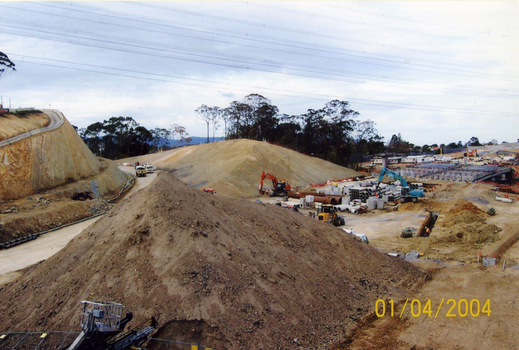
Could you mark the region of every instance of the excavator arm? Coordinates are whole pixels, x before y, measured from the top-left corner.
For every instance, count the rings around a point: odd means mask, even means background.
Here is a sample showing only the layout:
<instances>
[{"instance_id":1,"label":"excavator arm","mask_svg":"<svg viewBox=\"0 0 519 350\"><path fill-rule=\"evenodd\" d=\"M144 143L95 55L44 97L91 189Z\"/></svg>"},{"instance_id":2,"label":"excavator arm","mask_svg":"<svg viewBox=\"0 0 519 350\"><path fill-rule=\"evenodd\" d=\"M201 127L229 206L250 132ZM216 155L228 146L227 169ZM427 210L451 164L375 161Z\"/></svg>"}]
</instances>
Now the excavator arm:
<instances>
[{"instance_id":1,"label":"excavator arm","mask_svg":"<svg viewBox=\"0 0 519 350\"><path fill-rule=\"evenodd\" d=\"M384 167L381 171L379 176L378 181L377 187L379 186L383 179L386 174L395 180L401 181L400 182L403 187L408 187L407 181L401 176L398 174L389 169Z\"/></svg>"},{"instance_id":2,"label":"excavator arm","mask_svg":"<svg viewBox=\"0 0 519 350\"><path fill-rule=\"evenodd\" d=\"M264 170L261 174L259 190L260 195L261 194L263 194L263 187L265 178L270 179L272 180L273 188L277 188L276 187L278 183L277 179L274 175L267 173L264 172Z\"/></svg>"}]
</instances>

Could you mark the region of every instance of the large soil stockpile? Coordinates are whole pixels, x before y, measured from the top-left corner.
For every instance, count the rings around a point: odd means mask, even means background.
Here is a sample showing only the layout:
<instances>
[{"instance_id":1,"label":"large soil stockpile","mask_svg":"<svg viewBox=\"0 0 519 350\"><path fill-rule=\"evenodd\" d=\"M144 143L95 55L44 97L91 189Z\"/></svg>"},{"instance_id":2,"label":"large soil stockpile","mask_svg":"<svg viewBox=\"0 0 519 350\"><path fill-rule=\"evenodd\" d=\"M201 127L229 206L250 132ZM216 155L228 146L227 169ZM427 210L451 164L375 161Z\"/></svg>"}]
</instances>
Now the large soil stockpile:
<instances>
[{"instance_id":1,"label":"large soil stockpile","mask_svg":"<svg viewBox=\"0 0 519 350\"><path fill-rule=\"evenodd\" d=\"M59 128L24 139L7 146L0 148L0 161L2 165L0 169L0 199L9 200L21 198L66 184L93 177L101 173L106 167L92 153L84 143L66 118L64 124ZM118 169L112 167L113 171L105 178L117 180L114 187L107 190L114 190L123 186L127 180L126 176L122 175ZM100 188L104 189L104 184L99 184ZM3 121L9 123L7 119Z\"/></svg>"},{"instance_id":2,"label":"large soil stockpile","mask_svg":"<svg viewBox=\"0 0 519 350\"><path fill-rule=\"evenodd\" d=\"M217 349L317 349L339 340L363 316L373 311L376 299L398 290L405 290L425 276L406 261L384 255L368 245L355 240L341 230L280 207L204 193L183 183L170 174L161 172L153 183L122 202L103 218L76 237L62 250L46 261L25 270L19 280L0 288L0 330L78 330L80 300L103 300L123 303L136 317L134 324L155 315L159 322L159 329L154 337L201 343Z\"/></svg>"},{"instance_id":3,"label":"large soil stockpile","mask_svg":"<svg viewBox=\"0 0 519 350\"><path fill-rule=\"evenodd\" d=\"M294 185L305 186L311 183L319 183L333 179L360 176L359 172L313 157L304 155L289 149L263 142L244 139L239 139L187 147L172 154L156 162L157 167L175 170L175 174L182 180L198 188L207 186L215 188L219 192L238 197L250 197L258 194L258 188L262 171L273 174L279 180L285 180ZM265 180L265 187L272 187L271 180Z\"/></svg>"}]
</instances>

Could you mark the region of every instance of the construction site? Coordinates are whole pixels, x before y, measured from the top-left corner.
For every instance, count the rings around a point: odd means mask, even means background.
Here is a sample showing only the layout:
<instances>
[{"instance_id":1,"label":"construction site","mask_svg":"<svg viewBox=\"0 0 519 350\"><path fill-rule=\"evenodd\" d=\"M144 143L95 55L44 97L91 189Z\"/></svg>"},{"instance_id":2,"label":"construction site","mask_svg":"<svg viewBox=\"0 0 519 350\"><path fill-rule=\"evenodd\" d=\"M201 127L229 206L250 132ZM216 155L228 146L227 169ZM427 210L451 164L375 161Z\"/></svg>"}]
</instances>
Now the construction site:
<instances>
[{"instance_id":1,"label":"construction site","mask_svg":"<svg viewBox=\"0 0 519 350\"><path fill-rule=\"evenodd\" d=\"M61 112L47 109L22 119L8 115L0 119L0 331L0 349L401 349L517 349L519 342L516 325L519 320L519 189L518 146L505 149L515 156L506 160L495 151L479 148L477 158L470 149L449 159L392 164L386 159L363 173L265 142L240 139L190 146L114 161L94 156Z\"/></svg>"}]
</instances>

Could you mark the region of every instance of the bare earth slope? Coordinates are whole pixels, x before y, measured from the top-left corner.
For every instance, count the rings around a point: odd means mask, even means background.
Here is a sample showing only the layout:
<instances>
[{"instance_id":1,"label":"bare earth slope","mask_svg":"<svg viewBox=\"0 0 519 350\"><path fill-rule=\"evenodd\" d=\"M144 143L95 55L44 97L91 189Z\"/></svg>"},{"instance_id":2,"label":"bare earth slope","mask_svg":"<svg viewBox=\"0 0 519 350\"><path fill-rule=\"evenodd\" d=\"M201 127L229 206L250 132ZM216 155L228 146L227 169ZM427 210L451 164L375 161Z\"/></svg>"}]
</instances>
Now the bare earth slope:
<instances>
[{"instance_id":1,"label":"bare earth slope","mask_svg":"<svg viewBox=\"0 0 519 350\"><path fill-rule=\"evenodd\" d=\"M64 125L56 130L36 135L0 149L0 160L3 164L0 168L0 191L3 199L14 199L21 198L36 192L56 187L63 184L72 182L98 174L101 170L101 164L86 146L72 126L66 119Z\"/></svg>"},{"instance_id":2,"label":"bare earth slope","mask_svg":"<svg viewBox=\"0 0 519 350\"><path fill-rule=\"evenodd\" d=\"M186 147L154 163L157 167L175 170L175 174L182 180L198 188L209 186L215 188L217 192L240 197L249 197L257 195L261 172L265 171L274 175L280 180L285 180L294 185L305 186L311 183L317 183L332 179L359 176L359 172L313 157L304 155L295 151L263 142L244 139L239 139ZM265 187L271 187L270 181L266 180Z\"/></svg>"},{"instance_id":3,"label":"bare earth slope","mask_svg":"<svg viewBox=\"0 0 519 350\"><path fill-rule=\"evenodd\" d=\"M0 287L0 330L61 330L78 329L80 300L104 300L121 302L136 315L135 324L155 314L161 327L155 337L196 342L220 349L328 348L328 344L338 341L365 315L373 312L375 300L398 291L404 291L423 280L424 275L409 263L382 254L368 245L355 240L340 230L279 207L216 195L210 195L186 185L169 173L161 173L153 183L122 202L108 214L71 241L65 248L47 260L25 270L17 281Z\"/></svg>"},{"instance_id":4,"label":"bare earth slope","mask_svg":"<svg viewBox=\"0 0 519 350\"><path fill-rule=\"evenodd\" d=\"M12 114L7 113L0 116L0 141L26 132L34 129L43 127L49 125L49 118L43 113L35 113L28 117L19 117Z\"/></svg>"}]
</instances>

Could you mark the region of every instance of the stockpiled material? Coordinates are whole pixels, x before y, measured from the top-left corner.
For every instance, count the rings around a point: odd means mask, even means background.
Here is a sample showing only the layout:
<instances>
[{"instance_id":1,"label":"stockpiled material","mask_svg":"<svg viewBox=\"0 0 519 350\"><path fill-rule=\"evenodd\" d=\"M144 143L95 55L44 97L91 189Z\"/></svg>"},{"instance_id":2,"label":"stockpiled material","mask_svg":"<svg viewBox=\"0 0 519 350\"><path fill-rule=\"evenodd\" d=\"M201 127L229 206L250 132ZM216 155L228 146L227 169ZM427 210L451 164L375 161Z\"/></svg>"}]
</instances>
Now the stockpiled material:
<instances>
[{"instance_id":1,"label":"stockpiled material","mask_svg":"<svg viewBox=\"0 0 519 350\"><path fill-rule=\"evenodd\" d=\"M355 171L318 158L305 155L289 149L263 142L244 139L239 139L186 147L159 160L154 163L157 167L173 170L180 179L198 188L209 187L214 188L220 193L244 198L258 195L258 188L262 171L273 174L277 179L287 181L293 186L305 186L311 183L318 183L333 179L360 176L361 174ZM273 187L271 181L265 181L265 188Z\"/></svg>"},{"instance_id":2,"label":"stockpiled material","mask_svg":"<svg viewBox=\"0 0 519 350\"><path fill-rule=\"evenodd\" d=\"M415 267L399 259L394 259L334 228L280 207L208 194L186 185L170 174L160 173L154 182L125 201L74 239L61 251L47 260L24 271L21 279L0 288L0 330L78 330L80 300L104 300L122 303L137 316L134 325L153 315L159 320L159 330L155 337L200 343L218 349L294 349L298 348L319 349L342 338L362 316L372 312L376 299L389 295L395 289L404 290L424 277Z\"/></svg>"}]
</instances>

